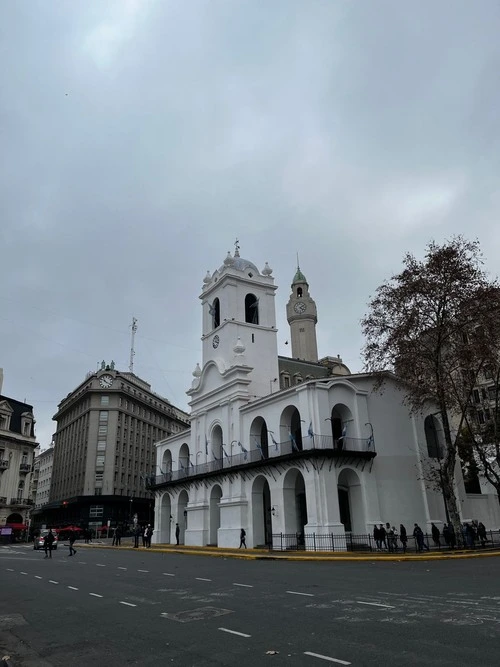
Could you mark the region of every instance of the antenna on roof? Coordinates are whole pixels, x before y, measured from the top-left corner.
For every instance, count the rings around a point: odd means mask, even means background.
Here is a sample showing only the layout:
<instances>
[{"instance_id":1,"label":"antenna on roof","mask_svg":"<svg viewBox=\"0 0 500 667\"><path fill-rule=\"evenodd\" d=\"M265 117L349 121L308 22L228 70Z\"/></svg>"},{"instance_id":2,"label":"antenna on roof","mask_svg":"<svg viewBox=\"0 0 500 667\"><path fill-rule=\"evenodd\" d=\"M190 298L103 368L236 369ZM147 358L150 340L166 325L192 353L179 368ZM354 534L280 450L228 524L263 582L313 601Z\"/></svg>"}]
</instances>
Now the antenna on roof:
<instances>
[{"instance_id":1,"label":"antenna on roof","mask_svg":"<svg viewBox=\"0 0 500 667\"><path fill-rule=\"evenodd\" d=\"M133 367L135 352L134 346L135 344L135 334L137 330L137 320L134 316L132 320L131 331L131 343L130 356L129 371L133 374Z\"/></svg>"}]
</instances>

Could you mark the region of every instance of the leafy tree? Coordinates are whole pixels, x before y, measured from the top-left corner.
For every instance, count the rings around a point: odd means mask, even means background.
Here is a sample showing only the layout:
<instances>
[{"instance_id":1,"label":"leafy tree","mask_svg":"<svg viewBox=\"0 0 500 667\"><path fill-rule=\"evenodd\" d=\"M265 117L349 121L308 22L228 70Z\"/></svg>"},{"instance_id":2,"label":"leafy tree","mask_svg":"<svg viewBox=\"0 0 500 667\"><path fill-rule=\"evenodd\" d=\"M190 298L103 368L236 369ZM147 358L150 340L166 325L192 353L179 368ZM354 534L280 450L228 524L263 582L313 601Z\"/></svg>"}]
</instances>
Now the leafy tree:
<instances>
[{"instance_id":1,"label":"leafy tree","mask_svg":"<svg viewBox=\"0 0 500 667\"><path fill-rule=\"evenodd\" d=\"M458 455L459 435L464 427L471 427L471 413L474 408L474 389L483 375L486 366L500 349L500 285L497 280L491 280L483 268L483 260L479 243L457 236L439 246L436 242L429 242L423 261L407 253L403 260L403 270L380 286L369 304L369 311L361 322L366 342L363 350L366 370L379 375L379 386L383 385L383 370L392 370L401 381L405 391L405 400L414 411L423 411L426 405L434 405L433 411L440 414L444 438L444 449L440 467L440 482L457 538L461 540L460 519L454 483Z\"/></svg>"}]
</instances>

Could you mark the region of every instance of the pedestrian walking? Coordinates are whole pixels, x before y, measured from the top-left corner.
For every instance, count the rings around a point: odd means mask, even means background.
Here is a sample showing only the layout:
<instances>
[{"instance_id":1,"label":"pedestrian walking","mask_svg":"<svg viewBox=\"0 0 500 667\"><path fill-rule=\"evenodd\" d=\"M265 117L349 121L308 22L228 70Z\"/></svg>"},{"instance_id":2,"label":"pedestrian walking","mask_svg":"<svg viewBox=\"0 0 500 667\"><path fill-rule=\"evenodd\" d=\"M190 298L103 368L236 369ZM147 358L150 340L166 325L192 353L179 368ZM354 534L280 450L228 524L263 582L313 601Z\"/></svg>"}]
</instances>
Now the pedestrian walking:
<instances>
[{"instance_id":1,"label":"pedestrian walking","mask_svg":"<svg viewBox=\"0 0 500 667\"><path fill-rule=\"evenodd\" d=\"M117 532L118 528L116 526L113 530L112 535L112 546L114 546L116 545L117 537Z\"/></svg>"},{"instance_id":2,"label":"pedestrian walking","mask_svg":"<svg viewBox=\"0 0 500 667\"><path fill-rule=\"evenodd\" d=\"M379 533L381 545L381 549L383 545L386 550L387 548L387 543L386 538L387 534L386 530L383 525L384 524L380 524L379 529Z\"/></svg>"},{"instance_id":3,"label":"pedestrian walking","mask_svg":"<svg viewBox=\"0 0 500 667\"><path fill-rule=\"evenodd\" d=\"M407 547L407 540L408 542L406 527L402 524L400 524L400 531L399 538L402 545L403 551L403 553L406 553Z\"/></svg>"},{"instance_id":4,"label":"pedestrian walking","mask_svg":"<svg viewBox=\"0 0 500 667\"><path fill-rule=\"evenodd\" d=\"M117 526L115 530L115 544L116 546L120 546L121 544L121 539L122 531L121 526Z\"/></svg>"},{"instance_id":5,"label":"pedestrian walking","mask_svg":"<svg viewBox=\"0 0 500 667\"><path fill-rule=\"evenodd\" d=\"M52 558L52 554L53 544L55 540L55 537L50 528L49 531L45 537L44 538L44 542L45 558L49 558L48 557Z\"/></svg>"},{"instance_id":6,"label":"pedestrian walking","mask_svg":"<svg viewBox=\"0 0 500 667\"><path fill-rule=\"evenodd\" d=\"M441 544L440 543L440 532L436 525L433 522L431 525L431 532L433 541L435 546L439 548L440 548Z\"/></svg>"},{"instance_id":7,"label":"pedestrian walking","mask_svg":"<svg viewBox=\"0 0 500 667\"><path fill-rule=\"evenodd\" d=\"M76 540L76 536L73 530L70 534L69 539L69 556L73 556L77 553L73 546Z\"/></svg>"},{"instance_id":8,"label":"pedestrian walking","mask_svg":"<svg viewBox=\"0 0 500 667\"><path fill-rule=\"evenodd\" d=\"M247 548L246 541L246 531L242 528L240 532L240 543L239 548L240 548L244 547L245 549Z\"/></svg>"},{"instance_id":9,"label":"pedestrian walking","mask_svg":"<svg viewBox=\"0 0 500 667\"><path fill-rule=\"evenodd\" d=\"M421 552L425 549L429 552L429 548L427 544L425 544L423 531L416 522L414 528L413 535L415 539L417 547L417 552Z\"/></svg>"},{"instance_id":10,"label":"pedestrian walking","mask_svg":"<svg viewBox=\"0 0 500 667\"><path fill-rule=\"evenodd\" d=\"M488 541L486 534L486 529L483 523L481 522L480 521L477 527L477 534L479 539L481 543L481 546L484 547L486 542Z\"/></svg>"},{"instance_id":11,"label":"pedestrian walking","mask_svg":"<svg viewBox=\"0 0 500 667\"><path fill-rule=\"evenodd\" d=\"M151 547L151 542L153 531L151 524L148 524L148 525L146 529L146 547L149 548Z\"/></svg>"},{"instance_id":12,"label":"pedestrian walking","mask_svg":"<svg viewBox=\"0 0 500 667\"><path fill-rule=\"evenodd\" d=\"M180 532L180 528L178 523L176 523L175 534L176 540L176 544L179 545Z\"/></svg>"}]
</instances>

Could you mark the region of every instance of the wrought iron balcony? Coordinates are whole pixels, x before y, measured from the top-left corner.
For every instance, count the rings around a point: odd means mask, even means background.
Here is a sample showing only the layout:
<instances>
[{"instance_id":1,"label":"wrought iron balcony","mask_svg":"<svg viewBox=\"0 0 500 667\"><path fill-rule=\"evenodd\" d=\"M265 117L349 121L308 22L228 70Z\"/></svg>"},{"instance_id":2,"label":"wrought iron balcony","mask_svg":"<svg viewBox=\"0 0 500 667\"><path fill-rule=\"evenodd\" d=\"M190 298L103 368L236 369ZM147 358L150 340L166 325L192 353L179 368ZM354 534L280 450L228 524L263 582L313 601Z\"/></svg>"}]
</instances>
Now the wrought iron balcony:
<instances>
[{"instance_id":1,"label":"wrought iron balcony","mask_svg":"<svg viewBox=\"0 0 500 667\"><path fill-rule=\"evenodd\" d=\"M25 463L21 463L20 466L20 473L29 473L31 470L31 464Z\"/></svg>"},{"instance_id":2,"label":"wrought iron balcony","mask_svg":"<svg viewBox=\"0 0 500 667\"><path fill-rule=\"evenodd\" d=\"M11 498L11 500L10 505L17 506L30 506L34 504L34 500L27 498L20 498L14 497L16 498Z\"/></svg>"},{"instance_id":3,"label":"wrought iron balcony","mask_svg":"<svg viewBox=\"0 0 500 667\"><path fill-rule=\"evenodd\" d=\"M8 468L9 466L9 460L7 459L4 459L0 460L0 470L4 470Z\"/></svg>"},{"instance_id":4,"label":"wrought iron balcony","mask_svg":"<svg viewBox=\"0 0 500 667\"><path fill-rule=\"evenodd\" d=\"M178 470L168 471L159 475L152 475L146 478L146 488L150 489L173 484L183 480L201 476L209 476L231 469L262 467L289 460L325 456L331 458L361 460L372 460L376 455L373 438L366 438L360 439L347 437L335 439L331 436L319 435L302 437L302 443L293 442L289 440L281 443L270 443L267 453L261 448L243 451L237 454L225 456L196 465L187 462ZM231 448L227 445L223 445L226 451Z\"/></svg>"}]
</instances>

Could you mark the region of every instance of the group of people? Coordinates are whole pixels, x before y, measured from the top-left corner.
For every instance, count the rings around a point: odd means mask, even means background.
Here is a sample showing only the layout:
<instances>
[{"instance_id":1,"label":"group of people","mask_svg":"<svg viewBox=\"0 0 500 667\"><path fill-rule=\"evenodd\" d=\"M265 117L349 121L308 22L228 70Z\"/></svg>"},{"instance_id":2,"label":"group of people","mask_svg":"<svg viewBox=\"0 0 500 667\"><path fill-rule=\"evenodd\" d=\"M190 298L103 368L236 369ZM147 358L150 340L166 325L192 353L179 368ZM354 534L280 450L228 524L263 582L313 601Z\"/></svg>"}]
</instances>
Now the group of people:
<instances>
[{"instance_id":1,"label":"group of people","mask_svg":"<svg viewBox=\"0 0 500 667\"><path fill-rule=\"evenodd\" d=\"M139 548L139 541L142 537L142 546L146 548L151 547L151 542L152 536L154 531L150 523L143 527L137 524L134 530L134 543L133 548Z\"/></svg>"},{"instance_id":2,"label":"group of people","mask_svg":"<svg viewBox=\"0 0 500 667\"><path fill-rule=\"evenodd\" d=\"M398 539L401 544L402 552L406 554L408 539L408 534L404 525L400 524L399 531L389 523L374 525L373 536L378 551L386 550L390 553L398 551ZM473 548L478 540L483 548L488 540L484 523L474 521L470 523L466 522L462 526L462 539L464 546ZM443 524L442 533L435 524L431 523L431 535L435 548L441 548L441 536L445 545L452 550L458 544L455 530L451 522ZM412 535L418 552L429 551L429 546L421 527L415 522Z\"/></svg>"}]
</instances>

